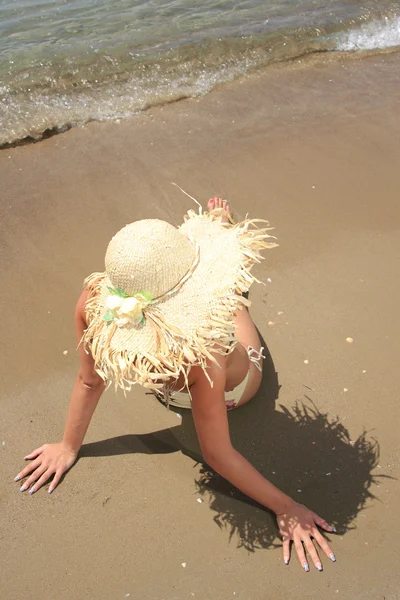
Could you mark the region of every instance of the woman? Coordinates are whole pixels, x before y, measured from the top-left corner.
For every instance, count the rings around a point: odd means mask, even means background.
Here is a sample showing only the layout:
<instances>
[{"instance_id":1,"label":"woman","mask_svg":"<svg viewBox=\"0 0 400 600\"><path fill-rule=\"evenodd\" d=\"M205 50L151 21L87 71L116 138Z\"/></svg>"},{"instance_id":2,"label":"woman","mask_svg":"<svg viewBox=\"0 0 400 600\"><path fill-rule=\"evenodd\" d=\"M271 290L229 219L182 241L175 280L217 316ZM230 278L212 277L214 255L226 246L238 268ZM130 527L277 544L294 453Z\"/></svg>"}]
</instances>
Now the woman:
<instances>
[{"instance_id":1,"label":"woman","mask_svg":"<svg viewBox=\"0 0 400 600\"><path fill-rule=\"evenodd\" d=\"M254 221L247 220L236 225L231 224L229 205L219 197L209 200L206 213L190 211L179 229L159 220L144 220L127 225L111 240L106 253L106 271L89 277L77 304L75 314L76 333L79 341L80 370L72 393L64 435L61 442L40 447L24 458L31 461L16 477L16 481L28 477L19 490L32 494L53 476L48 491L53 491L66 471L74 464L96 406L107 382L125 390L138 383L150 389L166 403L191 408L202 453L209 466L246 494L275 513L283 541L284 564L289 564L291 540L293 541L301 566L309 572L306 550L317 569L323 570L313 539L333 562L337 560L317 527L331 532L336 530L312 511L294 501L268 481L242 456L231 446L226 410L246 404L256 393L261 383L262 349L258 333L245 307L251 305L244 296L255 279L249 271L260 258L260 250L274 246L266 229L256 229Z\"/></svg>"}]
</instances>

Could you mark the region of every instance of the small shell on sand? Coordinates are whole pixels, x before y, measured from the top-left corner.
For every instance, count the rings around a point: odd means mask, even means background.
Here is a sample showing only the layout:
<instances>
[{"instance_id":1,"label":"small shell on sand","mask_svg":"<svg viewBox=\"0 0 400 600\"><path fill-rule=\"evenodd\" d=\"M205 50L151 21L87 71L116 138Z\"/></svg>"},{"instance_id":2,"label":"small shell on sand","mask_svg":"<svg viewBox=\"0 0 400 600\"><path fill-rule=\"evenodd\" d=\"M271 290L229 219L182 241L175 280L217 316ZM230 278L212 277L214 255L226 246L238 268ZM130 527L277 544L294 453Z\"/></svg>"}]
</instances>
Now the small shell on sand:
<instances>
[{"instance_id":1,"label":"small shell on sand","mask_svg":"<svg viewBox=\"0 0 400 600\"><path fill-rule=\"evenodd\" d=\"M346 342L351 343L349 344L353 343L354 340L352 339L354 338L348 337L346 338Z\"/></svg>"},{"instance_id":2,"label":"small shell on sand","mask_svg":"<svg viewBox=\"0 0 400 600\"><path fill-rule=\"evenodd\" d=\"M275 325L275 322L271 321L270 322L269 320L268 325L271 327Z\"/></svg>"},{"instance_id":3,"label":"small shell on sand","mask_svg":"<svg viewBox=\"0 0 400 600\"><path fill-rule=\"evenodd\" d=\"M185 568L187 563L185 562L181 563L183 565L181 566Z\"/></svg>"},{"instance_id":4,"label":"small shell on sand","mask_svg":"<svg viewBox=\"0 0 400 600\"><path fill-rule=\"evenodd\" d=\"M303 362L305 363L303 364L309 364L309 360L307 359L306 358Z\"/></svg>"},{"instance_id":5,"label":"small shell on sand","mask_svg":"<svg viewBox=\"0 0 400 600\"><path fill-rule=\"evenodd\" d=\"M64 350L66 351L63 351L63 355L67 355L68 354L68 350Z\"/></svg>"}]
</instances>

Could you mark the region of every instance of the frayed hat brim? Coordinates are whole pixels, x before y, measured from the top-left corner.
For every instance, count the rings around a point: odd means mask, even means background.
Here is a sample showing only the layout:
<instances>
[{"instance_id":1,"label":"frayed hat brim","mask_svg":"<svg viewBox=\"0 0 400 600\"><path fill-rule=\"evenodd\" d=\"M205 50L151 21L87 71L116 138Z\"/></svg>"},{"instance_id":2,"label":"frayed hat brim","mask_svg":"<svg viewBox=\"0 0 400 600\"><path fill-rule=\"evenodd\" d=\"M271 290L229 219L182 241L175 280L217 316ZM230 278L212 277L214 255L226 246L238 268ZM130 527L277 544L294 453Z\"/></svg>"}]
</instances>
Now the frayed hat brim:
<instances>
[{"instance_id":1,"label":"frayed hat brim","mask_svg":"<svg viewBox=\"0 0 400 600\"><path fill-rule=\"evenodd\" d=\"M97 373L109 384L113 382L116 386L128 391L136 382L152 390L161 389L169 379L177 379L182 373L186 380L191 366L200 366L208 378L207 367L216 351L224 355L233 349L237 341L235 337L234 316L242 307L250 304L243 295L256 279L252 273L252 267L262 259L261 251L277 245L270 234L269 222L258 219L247 219L235 225L223 223L220 217L212 213L195 212L190 210L180 228L181 232L195 240L200 249L199 261L192 275L177 292L161 302L146 307L144 323L137 325L128 324L122 327L104 320L105 303L111 283L106 273L94 273L84 281L88 292L86 308L87 327L81 341L84 346L93 356Z\"/></svg>"}]
</instances>

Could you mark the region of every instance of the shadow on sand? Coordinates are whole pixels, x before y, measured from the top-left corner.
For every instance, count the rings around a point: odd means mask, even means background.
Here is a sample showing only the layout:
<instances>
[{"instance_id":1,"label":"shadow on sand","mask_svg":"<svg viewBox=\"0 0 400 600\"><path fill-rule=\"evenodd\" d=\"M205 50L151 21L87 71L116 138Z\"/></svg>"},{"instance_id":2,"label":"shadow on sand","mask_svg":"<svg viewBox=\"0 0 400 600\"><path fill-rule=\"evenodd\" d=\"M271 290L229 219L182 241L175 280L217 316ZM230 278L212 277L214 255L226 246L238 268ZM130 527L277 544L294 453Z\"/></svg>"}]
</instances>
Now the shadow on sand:
<instances>
[{"instance_id":1,"label":"shadow on sand","mask_svg":"<svg viewBox=\"0 0 400 600\"><path fill-rule=\"evenodd\" d=\"M377 440L368 439L366 431L354 439L339 419L319 411L310 395L312 391L306 387L303 398L298 399L290 411L281 405L277 411L275 406L280 388L272 357L267 351L261 387L256 397L246 405L229 413L230 429L233 446L240 452L265 476L287 494L315 511L337 528L338 535L350 530L358 512L363 509L368 499L374 497L371 488L380 476L371 474L378 462L379 448ZM182 409L182 425L148 434L140 435L128 435L83 445L80 457L133 453L167 453L181 451L201 466L195 480L198 493L208 502L216 523L220 528L228 530L230 538L237 539L238 545L250 551L280 546L275 518L272 513L240 492L206 465L202 459L198 446L191 411Z\"/></svg>"}]
</instances>

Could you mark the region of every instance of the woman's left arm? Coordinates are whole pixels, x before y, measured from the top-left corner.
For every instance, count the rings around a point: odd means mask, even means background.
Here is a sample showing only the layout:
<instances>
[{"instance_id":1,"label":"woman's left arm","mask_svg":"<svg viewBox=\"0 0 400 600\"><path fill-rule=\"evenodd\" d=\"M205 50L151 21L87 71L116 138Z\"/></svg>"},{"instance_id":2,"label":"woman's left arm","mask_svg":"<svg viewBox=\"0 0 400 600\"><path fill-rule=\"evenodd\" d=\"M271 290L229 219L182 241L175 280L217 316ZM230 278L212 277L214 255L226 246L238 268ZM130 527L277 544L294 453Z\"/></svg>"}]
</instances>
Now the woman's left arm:
<instances>
[{"instance_id":1,"label":"woman's left arm","mask_svg":"<svg viewBox=\"0 0 400 600\"><path fill-rule=\"evenodd\" d=\"M335 530L328 523L306 508L293 500L261 475L231 444L228 420L224 397L225 381L224 365L219 366L211 366L209 372L214 384L212 388L204 375L200 376L191 387L193 416L200 445L204 458L210 467L251 498L273 511L277 516L278 523L283 539L284 560L288 563L290 541L293 540L301 565L306 571L309 569L302 543L303 542L311 556L316 567L321 571L322 565L311 539L313 537L329 557L334 561L334 556L326 541L317 529L316 525L330 532Z\"/></svg>"}]
</instances>

